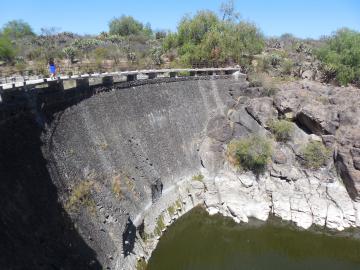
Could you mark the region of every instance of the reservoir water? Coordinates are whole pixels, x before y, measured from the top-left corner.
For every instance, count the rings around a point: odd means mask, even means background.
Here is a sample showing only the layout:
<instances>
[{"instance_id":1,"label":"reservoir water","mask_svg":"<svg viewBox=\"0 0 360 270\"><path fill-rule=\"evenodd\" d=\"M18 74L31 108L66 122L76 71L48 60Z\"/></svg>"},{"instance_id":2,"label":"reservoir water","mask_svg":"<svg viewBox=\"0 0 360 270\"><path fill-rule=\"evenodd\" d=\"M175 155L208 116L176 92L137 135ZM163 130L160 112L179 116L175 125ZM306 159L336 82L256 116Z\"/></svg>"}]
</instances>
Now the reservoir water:
<instances>
[{"instance_id":1,"label":"reservoir water","mask_svg":"<svg viewBox=\"0 0 360 270\"><path fill-rule=\"evenodd\" d=\"M323 269L330 270L360 270L360 241L341 234L330 235L320 232L299 230L289 224L285 225L275 219L267 222L252 221L248 224L236 224L231 219L218 216L209 216L202 208L195 208L171 225L162 237L148 264L148 270L266 270L319 270Z\"/></svg>"}]
</instances>

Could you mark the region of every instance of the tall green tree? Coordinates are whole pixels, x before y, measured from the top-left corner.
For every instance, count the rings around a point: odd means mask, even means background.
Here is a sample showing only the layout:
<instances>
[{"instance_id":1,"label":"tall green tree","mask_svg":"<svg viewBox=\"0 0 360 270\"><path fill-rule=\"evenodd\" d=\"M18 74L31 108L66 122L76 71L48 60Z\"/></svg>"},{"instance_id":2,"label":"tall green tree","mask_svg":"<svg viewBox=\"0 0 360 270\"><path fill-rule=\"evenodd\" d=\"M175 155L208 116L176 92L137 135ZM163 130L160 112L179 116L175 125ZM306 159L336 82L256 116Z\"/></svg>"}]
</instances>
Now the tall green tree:
<instances>
[{"instance_id":1,"label":"tall green tree","mask_svg":"<svg viewBox=\"0 0 360 270\"><path fill-rule=\"evenodd\" d=\"M236 23L234 20L220 20L216 14L210 11L200 11L193 17L188 16L184 17L179 24L177 33L169 34L165 39L163 45L164 50L168 51L173 48L177 48L178 53L182 61L188 64L200 61L218 61L235 62L242 64L249 61L249 56L260 53L264 47L264 39L262 34L255 25L245 22Z\"/></svg>"},{"instance_id":2,"label":"tall green tree","mask_svg":"<svg viewBox=\"0 0 360 270\"><path fill-rule=\"evenodd\" d=\"M216 14L210 11L200 11L193 17L185 16L180 22L178 26L178 42L180 46L181 46L187 43L191 43L196 45L200 44L204 37L206 33L210 31L214 27L219 24L219 19Z\"/></svg>"},{"instance_id":3,"label":"tall green tree","mask_svg":"<svg viewBox=\"0 0 360 270\"><path fill-rule=\"evenodd\" d=\"M144 29L144 27L142 23L134 19L133 17L129 16L124 16L124 15L119 18L115 18L110 21L109 26L109 31L111 35L118 35L123 36L136 35L141 33ZM146 31L149 31L148 27L147 29L146 27Z\"/></svg>"},{"instance_id":4,"label":"tall green tree","mask_svg":"<svg viewBox=\"0 0 360 270\"><path fill-rule=\"evenodd\" d=\"M22 20L12 20L5 24L2 31L4 35L8 36L11 40L15 40L20 39L27 36L33 36L35 35L30 25Z\"/></svg>"}]
</instances>

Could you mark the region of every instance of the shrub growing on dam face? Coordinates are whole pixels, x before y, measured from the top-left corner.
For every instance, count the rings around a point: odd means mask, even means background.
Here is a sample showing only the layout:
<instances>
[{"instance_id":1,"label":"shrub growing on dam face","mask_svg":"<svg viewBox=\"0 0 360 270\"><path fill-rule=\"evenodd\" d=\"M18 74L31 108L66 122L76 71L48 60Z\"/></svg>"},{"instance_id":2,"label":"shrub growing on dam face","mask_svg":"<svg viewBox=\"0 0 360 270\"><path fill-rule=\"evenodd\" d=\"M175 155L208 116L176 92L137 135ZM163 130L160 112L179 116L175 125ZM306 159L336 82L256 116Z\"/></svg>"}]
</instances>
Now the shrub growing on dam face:
<instances>
[{"instance_id":1,"label":"shrub growing on dam face","mask_svg":"<svg viewBox=\"0 0 360 270\"><path fill-rule=\"evenodd\" d=\"M264 171L272 153L272 149L270 140L259 136L252 136L247 138L236 140L231 141L228 146L227 153L230 163L242 169L246 170L250 170L257 174L258 174Z\"/></svg>"},{"instance_id":2,"label":"shrub growing on dam face","mask_svg":"<svg viewBox=\"0 0 360 270\"><path fill-rule=\"evenodd\" d=\"M74 186L68 199L64 206L67 211L72 212L77 212L81 206L83 206L87 208L90 212L90 213L94 213L96 210L95 202L94 201L91 197L91 190L93 186L94 182L90 180L86 180L78 183Z\"/></svg>"},{"instance_id":3,"label":"shrub growing on dam face","mask_svg":"<svg viewBox=\"0 0 360 270\"><path fill-rule=\"evenodd\" d=\"M331 150L325 147L321 142L315 141L311 141L306 145L304 146L301 152L302 152L303 162L304 160L304 165L309 168L315 169L319 169L321 167L325 165L329 158L331 153Z\"/></svg>"},{"instance_id":4,"label":"shrub growing on dam face","mask_svg":"<svg viewBox=\"0 0 360 270\"><path fill-rule=\"evenodd\" d=\"M271 131L274 135L277 141L285 142L289 140L290 140L294 130L294 127L292 123L286 120L275 120L270 122L269 127Z\"/></svg>"}]
</instances>

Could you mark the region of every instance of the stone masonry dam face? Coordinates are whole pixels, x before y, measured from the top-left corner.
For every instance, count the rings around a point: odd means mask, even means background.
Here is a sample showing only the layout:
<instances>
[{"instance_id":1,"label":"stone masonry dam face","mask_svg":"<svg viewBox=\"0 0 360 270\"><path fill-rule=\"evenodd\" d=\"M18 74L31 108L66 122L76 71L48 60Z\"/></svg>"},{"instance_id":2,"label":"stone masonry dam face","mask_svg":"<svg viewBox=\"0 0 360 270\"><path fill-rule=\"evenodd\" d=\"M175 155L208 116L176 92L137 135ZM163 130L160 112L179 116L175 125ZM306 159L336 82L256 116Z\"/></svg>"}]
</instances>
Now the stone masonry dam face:
<instances>
[{"instance_id":1,"label":"stone masonry dam face","mask_svg":"<svg viewBox=\"0 0 360 270\"><path fill-rule=\"evenodd\" d=\"M272 98L260 87L251 87L244 77L221 76L175 80L157 79L147 84L107 87L99 86L88 89L59 90L49 89L18 93L12 104L2 107L0 131L0 200L2 208L0 216L0 239L4 240L0 247L0 265L8 269L95 269L134 269L139 257L148 260L164 228L179 216L200 204L205 206L210 214L219 213L231 217L238 222L254 217L265 220L271 213L305 228L313 224L335 229L359 226L358 204L350 198L341 180L332 169L335 161L330 161L329 167L317 172L301 170L296 158L297 146L320 136L304 132L300 125L295 125L294 139L288 144L273 143L278 156L273 158L273 167L260 178L250 173L241 174L231 169L225 158L226 145L233 138L245 137L251 134L270 135L266 127L267 120L280 117L281 111L277 109ZM193 176L204 174L204 181L193 181Z\"/></svg>"},{"instance_id":2,"label":"stone masonry dam face","mask_svg":"<svg viewBox=\"0 0 360 270\"><path fill-rule=\"evenodd\" d=\"M26 265L39 269L49 269L49 265L53 265L54 269L71 269L75 266L91 268L108 267L114 268L118 259L128 252L132 252L133 247L127 247L124 239L128 222L133 222L151 204L156 202L164 191L183 178L197 174L202 166L199 154L199 148L210 117L223 113L228 93L222 90L234 81L226 79L181 80L169 83L159 79L159 82L121 89L112 89L76 103L86 96L79 89L68 95L68 101L56 95L50 100L47 94L25 93L21 98L17 96L11 100L21 100L16 104L4 109L1 131L1 199L3 210L1 216L1 239L5 240L1 246L0 265L18 269ZM69 205L71 198L80 200ZM8 113L14 107L20 107L13 113ZM72 195L74 191L79 193L77 198ZM56 92L56 88L45 90ZM237 85L245 82L236 80Z\"/></svg>"}]
</instances>

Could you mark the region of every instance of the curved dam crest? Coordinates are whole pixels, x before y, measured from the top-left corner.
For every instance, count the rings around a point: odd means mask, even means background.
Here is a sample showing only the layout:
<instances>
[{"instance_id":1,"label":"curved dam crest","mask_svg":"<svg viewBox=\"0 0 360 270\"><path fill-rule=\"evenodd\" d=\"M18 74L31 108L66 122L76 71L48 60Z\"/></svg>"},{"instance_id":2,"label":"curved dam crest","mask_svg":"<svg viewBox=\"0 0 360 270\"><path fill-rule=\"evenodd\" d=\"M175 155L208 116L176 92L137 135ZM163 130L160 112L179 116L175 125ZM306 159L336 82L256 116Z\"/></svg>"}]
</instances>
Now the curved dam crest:
<instances>
[{"instance_id":1,"label":"curved dam crest","mask_svg":"<svg viewBox=\"0 0 360 270\"><path fill-rule=\"evenodd\" d=\"M301 168L296 158L298 147L313 139L322 140L318 135L306 133L301 125L294 124L295 130L292 141L286 144L274 142L274 149L283 154L285 158L274 157L270 168L261 176L235 171L225 157L226 144L233 138L241 138L254 134L270 136L266 122L270 119L277 119L282 114L280 105L275 101L283 92L274 98L267 96L266 90L259 87L251 87L245 78L225 77L208 77L168 82L160 79L149 84L126 87L108 87L104 93L102 86L92 88L93 97L85 92L68 92L70 103L47 102L46 96L27 94L25 110L31 111L36 117L25 111L4 122L1 126L1 149L7 150L1 153L3 183L2 194L8 194L1 199L10 211L1 216L15 224L11 229L8 223L2 225L4 238L8 240L13 252L18 252L21 241L38 243L40 252L30 252L25 246L22 251L29 255L29 261L35 266L53 264L57 267L66 269L74 265L91 268L134 269L140 257L148 260L166 226L197 205L203 205L211 215L218 213L232 218L237 222L247 222L249 217L266 220L270 214L292 221L301 227L308 228L313 224L324 227L341 230L360 225L358 203L349 197L346 187L334 169L334 161L330 161L327 167L317 171ZM19 243L11 243L11 234L15 234L25 227L30 235L32 224L36 224L38 230L33 239L26 235L19 237ZM38 215L36 223L28 216L17 226L23 212L13 201L25 207L25 212ZM8 190L13 181L22 188L23 198ZM53 259L53 253L62 254L67 260ZM69 244L73 250L74 257L67 255ZM53 223L53 231L47 229L48 222ZM198 182L194 177L201 174L203 178ZM38 205L33 207L29 202L38 201ZM4 266L13 264L4 259ZM16 145L15 151L7 145Z\"/></svg>"}]
</instances>

